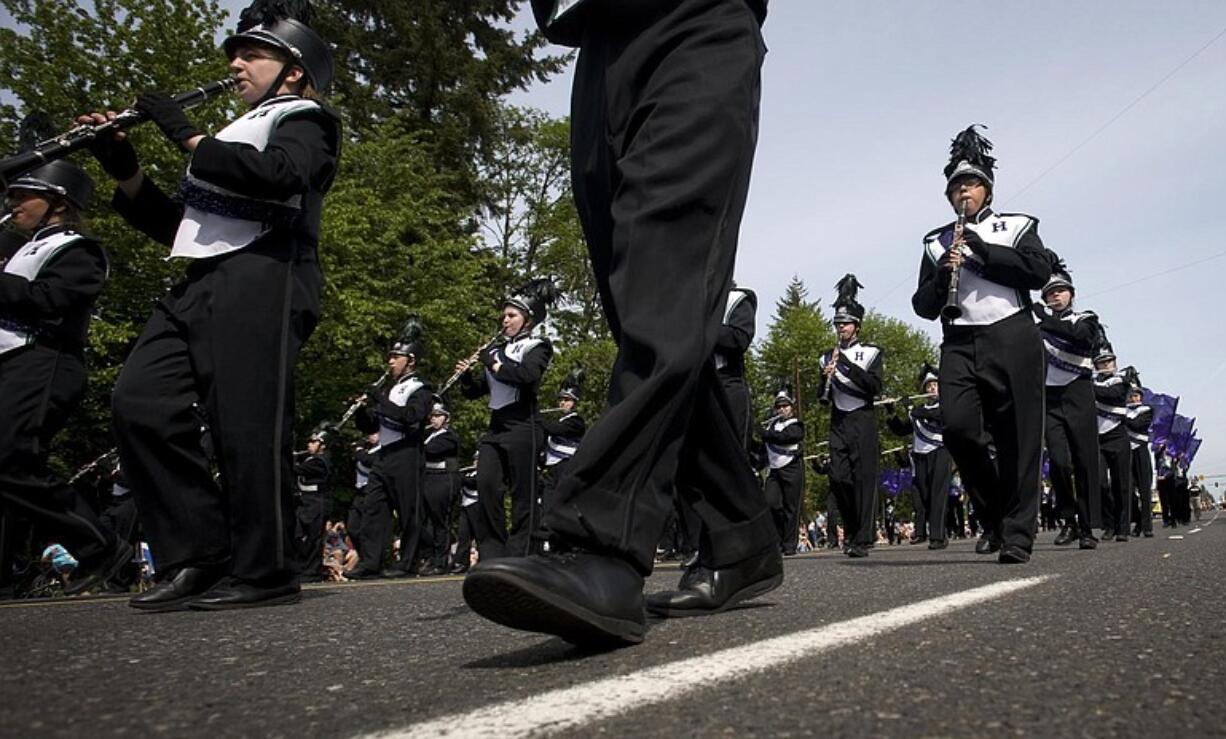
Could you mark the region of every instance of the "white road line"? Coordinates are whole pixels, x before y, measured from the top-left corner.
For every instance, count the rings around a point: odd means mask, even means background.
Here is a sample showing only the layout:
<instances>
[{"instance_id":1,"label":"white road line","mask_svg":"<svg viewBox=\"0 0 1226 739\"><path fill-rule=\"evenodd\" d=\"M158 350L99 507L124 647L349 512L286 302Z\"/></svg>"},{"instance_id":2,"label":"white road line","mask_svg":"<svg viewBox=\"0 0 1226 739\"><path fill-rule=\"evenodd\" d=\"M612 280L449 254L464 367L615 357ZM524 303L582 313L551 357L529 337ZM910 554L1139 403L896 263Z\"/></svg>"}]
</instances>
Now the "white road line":
<instances>
[{"instance_id":1,"label":"white road line","mask_svg":"<svg viewBox=\"0 0 1226 739\"><path fill-rule=\"evenodd\" d=\"M1188 532L1189 534L1193 534L1198 533L1202 531L1202 528L1198 527L1193 529Z\"/></svg>"},{"instance_id":2,"label":"white road line","mask_svg":"<svg viewBox=\"0 0 1226 739\"><path fill-rule=\"evenodd\" d=\"M554 690L519 700L495 704L390 731L369 735L381 739L479 735L507 738L546 734L579 727L647 706L674 700L691 692L773 668L777 668L838 647L870 639L874 636L1029 588L1049 580L1051 575L1004 581L804 631L698 656L623 675Z\"/></svg>"}]
</instances>

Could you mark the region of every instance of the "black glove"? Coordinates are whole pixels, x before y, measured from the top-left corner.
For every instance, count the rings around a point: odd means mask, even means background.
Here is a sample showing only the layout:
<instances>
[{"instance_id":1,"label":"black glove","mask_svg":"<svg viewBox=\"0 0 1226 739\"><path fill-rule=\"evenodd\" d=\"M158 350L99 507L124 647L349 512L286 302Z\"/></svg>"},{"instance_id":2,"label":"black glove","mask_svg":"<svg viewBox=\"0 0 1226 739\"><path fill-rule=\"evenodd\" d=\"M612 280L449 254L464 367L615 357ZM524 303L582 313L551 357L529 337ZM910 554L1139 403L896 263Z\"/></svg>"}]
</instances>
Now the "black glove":
<instances>
[{"instance_id":1,"label":"black glove","mask_svg":"<svg viewBox=\"0 0 1226 739\"><path fill-rule=\"evenodd\" d=\"M963 233L963 242L968 249L981 258L985 255L987 245L977 233L967 228Z\"/></svg>"},{"instance_id":2,"label":"black glove","mask_svg":"<svg viewBox=\"0 0 1226 739\"><path fill-rule=\"evenodd\" d=\"M496 361L496 358L493 351L488 348L481 350L478 354L478 362L488 368L492 368Z\"/></svg>"},{"instance_id":3,"label":"black glove","mask_svg":"<svg viewBox=\"0 0 1226 739\"><path fill-rule=\"evenodd\" d=\"M139 168L136 152L128 139L117 141L109 133L93 139L88 148L106 174L118 181L128 180L136 174Z\"/></svg>"},{"instance_id":4,"label":"black glove","mask_svg":"<svg viewBox=\"0 0 1226 739\"><path fill-rule=\"evenodd\" d=\"M183 111L181 106L164 93L156 92L148 92L139 96L134 107L139 112L155 123L168 139L181 146L188 140L203 133L189 121Z\"/></svg>"}]
</instances>

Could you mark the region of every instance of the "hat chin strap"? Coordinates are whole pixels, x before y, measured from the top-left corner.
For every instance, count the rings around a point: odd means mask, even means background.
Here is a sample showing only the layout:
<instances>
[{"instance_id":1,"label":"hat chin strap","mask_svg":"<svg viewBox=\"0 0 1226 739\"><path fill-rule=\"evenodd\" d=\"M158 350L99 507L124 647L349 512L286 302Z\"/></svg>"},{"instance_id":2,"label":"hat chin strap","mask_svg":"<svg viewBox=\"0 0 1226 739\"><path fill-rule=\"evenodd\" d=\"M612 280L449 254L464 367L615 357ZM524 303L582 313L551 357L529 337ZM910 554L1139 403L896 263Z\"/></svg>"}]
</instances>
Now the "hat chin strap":
<instances>
[{"instance_id":1,"label":"hat chin strap","mask_svg":"<svg viewBox=\"0 0 1226 739\"><path fill-rule=\"evenodd\" d=\"M260 98L254 103L253 107L257 107L278 95L280 87L284 84L285 80L288 75L293 64L289 62L286 62L272 83Z\"/></svg>"}]
</instances>

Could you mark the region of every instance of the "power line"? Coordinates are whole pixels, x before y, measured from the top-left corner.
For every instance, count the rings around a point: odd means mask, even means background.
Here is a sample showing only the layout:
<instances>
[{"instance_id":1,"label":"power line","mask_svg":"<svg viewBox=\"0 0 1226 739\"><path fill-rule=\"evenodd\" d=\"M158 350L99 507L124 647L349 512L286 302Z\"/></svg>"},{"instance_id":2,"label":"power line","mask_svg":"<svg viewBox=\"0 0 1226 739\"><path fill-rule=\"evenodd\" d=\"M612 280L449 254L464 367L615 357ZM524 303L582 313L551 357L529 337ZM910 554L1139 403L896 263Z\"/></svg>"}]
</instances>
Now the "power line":
<instances>
[{"instance_id":1,"label":"power line","mask_svg":"<svg viewBox=\"0 0 1226 739\"><path fill-rule=\"evenodd\" d=\"M1017 191L1010 196L1010 201L1024 193L1044 177L1064 163L1121 117L1143 100L1226 34L1226 26L1221 31L1173 68L1165 75L1120 110L1062 157Z\"/></svg>"},{"instance_id":2,"label":"power line","mask_svg":"<svg viewBox=\"0 0 1226 739\"><path fill-rule=\"evenodd\" d=\"M1152 279L1179 271L1216 259L1226 256L1226 250L1204 258L1168 269L1160 272L1147 275L1131 281L1115 285L1093 293L1083 296L1086 298L1090 298L1143 282Z\"/></svg>"}]
</instances>

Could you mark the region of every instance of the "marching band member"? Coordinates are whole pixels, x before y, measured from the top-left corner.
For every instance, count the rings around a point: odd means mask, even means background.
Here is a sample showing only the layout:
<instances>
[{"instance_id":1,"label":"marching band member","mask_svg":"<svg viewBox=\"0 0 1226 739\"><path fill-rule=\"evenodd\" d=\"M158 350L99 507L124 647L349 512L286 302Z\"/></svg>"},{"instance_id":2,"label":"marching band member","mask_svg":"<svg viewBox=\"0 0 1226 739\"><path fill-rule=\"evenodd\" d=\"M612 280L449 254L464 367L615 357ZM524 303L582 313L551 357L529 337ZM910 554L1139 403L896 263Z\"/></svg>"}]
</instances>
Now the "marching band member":
<instances>
[{"instance_id":1,"label":"marching band member","mask_svg":"<svg viewBox=\"0 0 1226 739\"><path fill-rule=\"evenodd\" d=\"M541 447L541 430L536 422L539 385L553 355L553 347L546 338L532 336L533 330L546 320L548 306L558 295L550 280L536 280L504 300L500 341L480 351L477 360L466 359L456 365L456 371L461 372L461 389L466 398L477 398L488 394L491 413L488 430L479 443L480 464L478 474L482 522L476 533L482 559L527 555L534 527L533 518L536 496L536 474L537 454ZM511 522L509 534L503 505L508 489L511 496ZM483 369L475 375L467 370L479 363Z\"/></svg>"},{"instance_id":2,"label":"marching band member","mask_svg":"<svg viewBox=\"0 0 1226 739\"><path fill-rule=\"evenodd\" d=\"M532 0L536 20L549 40L581 47L575 78L571 156L575 197L604 311L619 352L610 378L609 407L587 433L546 519L561 550L514 560L483 561L465 578L464 597L477 613L510 627L555 634L581 644L638 643L646 631L644 606L661 615L704 615L768 591L782 582L782 562L773 523L743 448L744 441L711 361L731 281L756 139L765 0L692 0L664 3L567 2L564 19L553 15L561 6L550 0ZM698 560L686 569L676 590L643 597L644 577L652 572L656 546L675 492L688 497L704 523Z\"/></svg>"},{"instance_id":3,"label":"marching band member","mask_svg":"<svg viewBox=\"0 0 1226 739\"><path fill-rule=\"evenodd\" d=\"M6 534L18 514L46 527L80 562L78 570L64 591L73 595L104 584L130 560L133 549L103 524L94 510L62 479L48 468L49 445L82 400L88 382L84 356L91 310L108 276L108 260L101 243L81 233L81 215L92 195L95 184L82 169L64 159L44 165L10 182L6 197L12 223L18 233L29 237L4 264L0 276L0 588L11 575L12 540Z\"/></svg>"},{"instance_id":4,"label":"marching band member","mask_svg":"<svg viewBox=\"0 0 1226 739\"><path fill-rule=\"evenodd\" d=\"M910 455L913 472L913 483L918 499L914 544L927 540L929 549L937 550L946 548L947 543L945 527L946 507L949 497L952 463L943 441L943 426L939 395L939 381L936 369L926 362L921 370L919 386L922 393L932 396L930 402L910 408L906 421L893 415L886 419L890 430L898 436L913 436Z\"/></svg>"},{"instance_id":5,"label":"marching band member","mask_svg":"<svg viewBox=\"0 0 1226 739\"><path fill-rule=\"evenodd\" d=\"M997 214L990 206L994 183L991 144L970 127L956 136L945 171L945 197L959 219L926 234L918 284L911 303L919 316L933 320L943 316L940 374L945 443L967 486L985 497L988 550L999 548L1000 563L1023 563L1030 560L1040 492L1039 480L1043 413L1043 348L1030 308L1029 291L1042 288L1050 277L1051 264L1037 232L1038 219L1022 214ZM989 444L995 442L996 459L989 453Z\"/></svg>"},{"instance_id":6,"label":"marching band member","mask_svg":"<svg viewBox=\"0 0 1226 739\"><path fill-rule=\"evenodd\" d=\"M789 556L797 554L799 518L805 484L802 444L804 436L804 423L796 417L790 383L784 382L776 395L773 406L775 412L761 432L768 460L769 471L765 484L764 493L779 532L782 554Z\"/></svg>"},{"instance_id":7,"label":"marching band member","mask_svg":"<svg viewBox=\"0 0 1226 739\"><path fill-rule=\"evenodd\" d=\"M1131 503L1131 448L1125 423L1128 413L1127 402L1128 384L1122 376L1116 372L1116 357L1109 342L1102 336L1094 362L1095 372L1094 383L1101 465L1100 470L1100 487L1104 500L1103 541L1113 538L1117 542L1127 542L1130 525Z\"/></svg>"},{"instance_id":8,"label":"marching band member","mask_svg":"<svg viewBox=\"0 0 1226 739\"><path fill-rule=\"evenodd\" d=\"M1052 275L1041 291L1043 302L1032 305L1046 355L1045 390L1045 440L1050 459L1050 474L1062 527L1054 542L1057 547L1078 541L1081 549L1093 549L1098 544L1092 530L1100 525L1099 441L1094 400L1093 359L1100 329L1097 316L1090 311L1078 312L1073 307L1075 289L1065 264L1051 253Z\"/></svg>"},{"instance_id":9,"label":"marching band member","mask_svg":"<svg viewBox=\"0 0 1226 739\"><path fill-rule=\"evenodd\" d=\"M540 422L545 438L544 466L538 500L538 514L536 518L538 529L537 537L543 542L549 539L548 528L543 524L544 515L552 505L554 492L560 478L564 475L570 460L577 451L586 429L585 420L575 409L581 397L585 374L581 367L575 367L562 382L558 395L558 415L556 419L541 415Z\"/></svg>"},{"instance_id":10,"label":"marching band member","mask_svg":"<svg viewBox=\"0 0 1226 739\"><path fill-rule=\"evenodd\" d=\"M754 291L738 286L735 282L729 291L723 319L717 340L714 358L717 374L722 384L747 449L750 442L750 422L752 415L750 404L750 392L745 380L745 355L753 341L756 331L756 317L757 299Z\"/></svg>"},{"instance_id":11,"label":"marching band member","mask_svg":"<svg viewBox=\"0 0 1226 739\"><path fill-rule=\"evenodd\" d=\"M173 199L147 178L123 133L96 142L93 151L107 173L120 182L111 204L128 222L157 241L172 246L170 257L188 261L185 277L158 303L118 377L112 400L119 449L159 571L158 585L131 600L131 606L148 610L241 608L300 600L294 549L292 442L294 369L299 351L318 321L322 277L317 258L322 201L336 173L340 142L340 119L318 100L333 76L332 56L327 44L303 21L274 14L280 4L258 1L241 15L238 32L223 43L240 96L251 109L214 136L204 135L169 96L150 92L139 97L135 108L154 122L166 138L192 155L179 198ZM215 483L195 428L194 401L206 410L222 479ZM102 123L112 114L84 116L82 122Z\"/></svg>"},{"instance_id":12,"label":"marching band member","mask_svg":"<svg viewBox=\"0 0 1226 739\"><path fill-rule=\"evenodd\" d=\"M294 469L298 502L295 536L299 549L299 558L302 563L300 582L317 582L323 579L322 567L324 531L327 518L332 512L332 497L328 485L331 468L326 456L326 428L322 425L309 436L306 450L296 454Z\"/></svg>"},{"instance_id":13,"label":"marching band member","mask_svg":"<svg viewBox=\"0 0 1226 739\"><path fill-rule=\"evenodd\" d=\"M393 579L417 574L416 558L422 526L422 448L427 422L433 406L433 392L418 372L418 362L424 355L424 346L419 331L395 340L388 354L387 367L391 384L367 395L355 418L357 427L364 432L378 432L379 447L364 494L364 519L361 537L368 545L359 549L360 564L346 576L353 580L380 576ZM395 510L400 530L399 560L380 569L381 561L392 535L392 514Z\"/></svg>"},{"instance_id":14,"label":"marching band member","mask_svg":"<svg viewBox=\"0 0 1226 739\"><path fill-rule=\"evenodd\" d=\"M1133 385L1129 387L1128 406L1128 414L1125 424L1128 433L1131 451L1131 465L1130 472L1133 492L1132 497L1135 522L1132 531L1133 536L1152 537L1153 468L1149 443L1149 431L1153 417L1152 409L1143 403L1143 395L1140 385Z\"/></svg>"},{"instance_id":15,"label":"marching band member","mask_svg":"<svg viewBox=\"0 0 1226 739\"><path fill-rule=\"evenodd\" d=\"M834 306L836 311L832 320L838 337L838 344L819 358L820 375L819 396L829 401L832 411L830 431L830 489L837 499L844 530L844 553L851 558L867 557L874 540L874 516L878 481L879 443L873 402L882 389L884 350L877 346L862 342L859 335L864 309L855 299L859 284L853 275L847 275L839 283L839 296Z\"/></svg>"},{"instance_id":16,"label":"marching band member","mask_svg":"<svg viewBox=\"0 0 1226 739\"><path fill-rule=\"evenodd\" d=\"M449 426L450 412L442 403L434 403L429 418L429 426L423 445L424 464L425 468L422 496L426 518L424 527L428 535L426 544L428 549L426 566L421 575L442 575L448 572L449 539L452 504L459 488L458 467L459 439Z\"/></svg>"}]
</instances>

